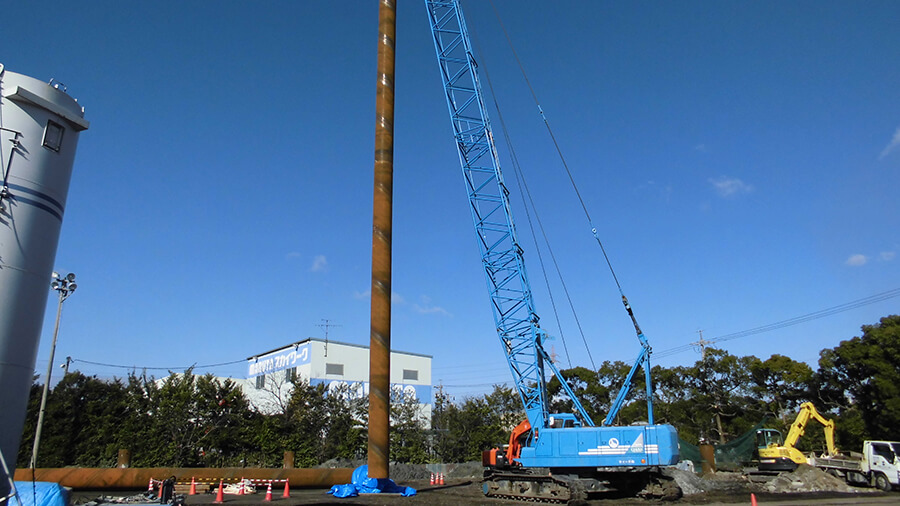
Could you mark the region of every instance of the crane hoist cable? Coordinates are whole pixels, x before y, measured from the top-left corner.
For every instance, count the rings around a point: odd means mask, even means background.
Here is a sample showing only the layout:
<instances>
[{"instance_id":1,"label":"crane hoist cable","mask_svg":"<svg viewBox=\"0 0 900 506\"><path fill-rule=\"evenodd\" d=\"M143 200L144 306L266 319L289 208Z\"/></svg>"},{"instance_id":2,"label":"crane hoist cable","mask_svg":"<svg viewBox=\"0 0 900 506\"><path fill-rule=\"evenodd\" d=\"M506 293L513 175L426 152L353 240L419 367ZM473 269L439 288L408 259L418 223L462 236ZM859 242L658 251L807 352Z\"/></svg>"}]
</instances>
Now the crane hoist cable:
<instances>
[{"instance_id":1,"label":"crane hoist cable","mask_svg":"<svg viewBox=\"0 0 900 506\"><path fill-rule=\"evenodd\" d=\"M567 344L556 303L550 284L542 252L538 243L534 223L536 221L565 295L593 370L597 369L586 339L585 334L552 247L546 232L529 188L501 110L487 67L483 61L482 68L492 101L496 110L505 142L509 151L515 177L519 192L523 196L525 213L535 247L545 284L547 288L552 308L569 367L572 366ZM477 36L474 30L470 30L474 45L480 53L484 53L480 49ZM530 214L534 211L535 220Z\"/></svg>"},{"instance_id":2,"label":"crane hoist cable","mask_svg":"<svg viewBox=\"0 0 900 506\"><path fill-rule=\"evenodd\" d=\"M512 41L501 19L493 0L489 0L493 10L515 59L537 107L538 111L555 147L557 153L566 172L587 219L593 235L597 242L618 289L627 312L633 323L636 333L643 343L642 332L631 307L620 283L596 228L593 223L592 219L564 155L553 131L538 99Z\"/></svg>"}]
</instances>

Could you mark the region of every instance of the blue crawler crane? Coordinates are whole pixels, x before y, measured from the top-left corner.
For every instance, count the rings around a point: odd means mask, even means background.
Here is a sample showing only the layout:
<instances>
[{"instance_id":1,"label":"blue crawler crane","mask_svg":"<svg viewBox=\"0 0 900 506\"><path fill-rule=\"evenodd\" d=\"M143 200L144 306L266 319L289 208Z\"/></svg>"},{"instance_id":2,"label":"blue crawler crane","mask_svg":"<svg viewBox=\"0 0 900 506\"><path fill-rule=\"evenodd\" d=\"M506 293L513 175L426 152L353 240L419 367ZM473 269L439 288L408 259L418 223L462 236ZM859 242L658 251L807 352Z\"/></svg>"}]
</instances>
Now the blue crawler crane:
<instances>
[{"instance_id":1,"label":"blue crawler crane","mask_svg":"<svg viewBox=\"0 0 900 506\"><path fill-rule=\"evenodd\" d=\"M649 366L650 347L639 327L624 296L623 302L634 323L642 349L602 426L596 426L551 360L542 343L547 335L540 327L524 265L523 252L517 240L509 202L479 82L476 62L458 0L425 0L456 143L474 222L497 330L516 387L528 417L511 434L509 447L505 451L497 449L485 452L484 493L489 496L526 500L561 502L584 499L590 493L610 492L676 499L681 493L675 482L664 474L663 467L679 462L678 438L674 426L654 423ZM643 368L646 377L649 424L634 426L612 426L638 368ZM545 374L548 370L557 377L574 406L575 413L550 413Z\"/></svg>"}]
</instances>

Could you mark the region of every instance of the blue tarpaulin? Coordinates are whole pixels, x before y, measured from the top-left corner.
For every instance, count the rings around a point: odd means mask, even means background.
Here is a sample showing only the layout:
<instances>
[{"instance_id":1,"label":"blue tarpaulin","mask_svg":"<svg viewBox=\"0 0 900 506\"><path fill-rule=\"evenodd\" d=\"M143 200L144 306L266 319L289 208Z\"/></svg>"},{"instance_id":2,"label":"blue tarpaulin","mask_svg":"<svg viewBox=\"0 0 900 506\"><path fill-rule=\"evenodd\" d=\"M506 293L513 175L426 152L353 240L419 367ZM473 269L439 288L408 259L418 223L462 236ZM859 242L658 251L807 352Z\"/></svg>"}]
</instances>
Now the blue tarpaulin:
<instances>
[{"instance_id":1,"label":"blue tarpaulin","mask_svg":"<svg viewBox=\"0 0 900 506\"><path fill-rule=\"evenodd\" d=\"M334 486L327 492L338 498L354 497L362 493L398 493L406 497L416 495L416 490L410 487L403 487L396 485L391 479L377 479L368 477L368 468L366 464L355 469L352 475L351 484L339 485Z\"/></svg>"},{"instance_id":2,"label":"blue tarpaulin","mask_svg":"<svg viewBox=\"0 0 900 506\"><path fill-rule=\"evenodd\" d=\"M47 482L16 481L14 482L21 504L13 496L9 502L9 506L67 506L69 503L69 491L61 486L57 483Z\"/></svg>"}]
</instances>

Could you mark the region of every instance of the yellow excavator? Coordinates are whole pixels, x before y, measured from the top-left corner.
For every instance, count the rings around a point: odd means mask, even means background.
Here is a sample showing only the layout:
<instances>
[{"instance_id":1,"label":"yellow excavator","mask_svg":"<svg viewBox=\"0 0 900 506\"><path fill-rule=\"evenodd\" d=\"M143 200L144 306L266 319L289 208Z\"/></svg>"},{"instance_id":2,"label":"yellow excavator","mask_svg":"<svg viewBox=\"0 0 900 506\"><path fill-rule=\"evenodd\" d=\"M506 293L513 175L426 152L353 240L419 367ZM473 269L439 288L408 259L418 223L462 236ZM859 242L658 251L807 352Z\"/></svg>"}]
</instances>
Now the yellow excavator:
<instances>
[{"instance_id":1,"label":"yellow excavator","mask_svg":"<svg viewBox=\"0 0 900 506\"><path fill-rule=\"evenodd\" d=\"M793 471L800 464L808 464L808 457L795 447L798 440L805 432L806 426L811 418L823 425L827 450L825 457L833 457L839 454L834 441L835 422L825 418L819 413L811 402L804 402L783 443L781 439L781 433L773 429L762 429L757 432L757 442L759 457L759 463L758 467L760 471Z\"/></svg>"}]
</instances>

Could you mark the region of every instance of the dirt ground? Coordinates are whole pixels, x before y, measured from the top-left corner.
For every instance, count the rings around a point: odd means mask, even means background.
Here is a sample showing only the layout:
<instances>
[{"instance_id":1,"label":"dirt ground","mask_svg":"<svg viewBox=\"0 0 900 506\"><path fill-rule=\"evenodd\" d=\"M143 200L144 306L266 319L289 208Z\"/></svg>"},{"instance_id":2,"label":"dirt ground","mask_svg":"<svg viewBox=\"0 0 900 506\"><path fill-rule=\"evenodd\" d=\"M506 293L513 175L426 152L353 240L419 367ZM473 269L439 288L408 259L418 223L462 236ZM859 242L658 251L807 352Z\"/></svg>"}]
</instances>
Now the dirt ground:
<instances>
[{"instance_id":1,"label":"dirt ground","mask_svg":"<svg viewBox=\"0 0 900 506\"><path fill-rule=\"evenodd\" d=\"M701 477L692 471L667 468L667 474L677 482L685 495L679 500L668 502L610 495L593 497L587 502L587 506L612 505L641 506L670 505L706 505L751 504L751 493L759 505L825 505L900 504L900 491L884 493L871 488L851 487L843 480L819 469L803 465L793 472L762 476L757 473L719 472ZM408 497L392 494L370 494L347 498L336 498L323 489L291 489L290 498L282 498L283 490L273 486L273 500L265 502L265 488L257 488L257 493L244 495L225 494L223 504L236 506L253 505L291 506L300 504L333 505L393 505L398 504L438 506L485 505L514 505L515 501L488 498L483 495L481 479L483 469L480 463L425 465L391 465L390 475L397 485L416 489L417 495ZM160 504L155 500L151 502L141 495L147 491L83 491L73 492L73 505L95 506L113 504ZM216 494L184 495L186 506L215 505ZM430 484L431 472L445 473L445 485ZM350 467L349 462L335 462L333 467Z\"/></svg>"},{"instance_id":2,"label":"dirt ground","mask_svg":"<svg viewBox=\"0 0 900 506\"><path fill-rule=\"evenodd\" d=\"M376 494L341 499L335 498L322 489L293 489L290 498L282 498L280 493L274 493L272 502L264 502L264 493L239 496L226 494L223 504L237 506L270 504L274 506L313 505L404 505L451 506L474 505L512 505L517 503L513 501L487 498L483 496L479 478L447 480L445 486L430 485L428 479L397 483L417 489L417 495L410 497L402 497L398 495ZM788 505L792 506L821 505L856 505L863 504L880 505L897 504L900 500L900 492L884 493L863 489L863 493L817 492L778 493L760 492L755 494L758 505ZM704 505L751 504L751 485L686 495L678 501L666 502L628 498L601 498L588 501L589 506L610 505L642 506L675 505ZM75 491L72 504L86 504L102 495L111 496L110 491ZM186 496L186 504L192 506L215 505L215 494ZM120 497L133 495L127 492L118 492L113 495Z\"/></svg>"}]
</instances>

